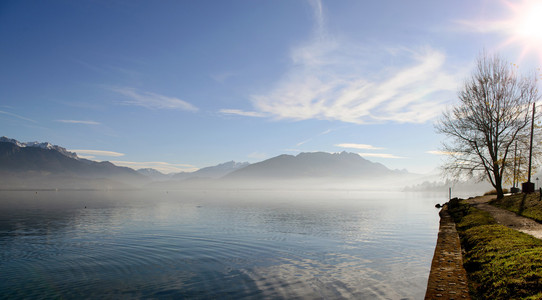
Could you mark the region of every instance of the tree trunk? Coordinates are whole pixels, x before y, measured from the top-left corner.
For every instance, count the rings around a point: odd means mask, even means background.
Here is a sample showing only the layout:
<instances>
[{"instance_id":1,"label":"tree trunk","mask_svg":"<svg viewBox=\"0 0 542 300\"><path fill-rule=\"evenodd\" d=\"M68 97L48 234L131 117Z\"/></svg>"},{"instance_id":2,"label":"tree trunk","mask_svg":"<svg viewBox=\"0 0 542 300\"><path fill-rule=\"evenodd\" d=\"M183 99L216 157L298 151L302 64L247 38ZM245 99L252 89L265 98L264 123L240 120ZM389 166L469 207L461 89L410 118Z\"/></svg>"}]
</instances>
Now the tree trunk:
<instances>
[{"instance_id":1,"label":"tree trunk","mask_svg":"<svg viewBox=\"0 0 542 300\"><path fill-rule=\"evenodd\" d=\"M497 199L501 199L504 198L504 194L502 186L502 180L496 180L496 184L495 186L497 194Z\"/></svg>"}]
</instances>

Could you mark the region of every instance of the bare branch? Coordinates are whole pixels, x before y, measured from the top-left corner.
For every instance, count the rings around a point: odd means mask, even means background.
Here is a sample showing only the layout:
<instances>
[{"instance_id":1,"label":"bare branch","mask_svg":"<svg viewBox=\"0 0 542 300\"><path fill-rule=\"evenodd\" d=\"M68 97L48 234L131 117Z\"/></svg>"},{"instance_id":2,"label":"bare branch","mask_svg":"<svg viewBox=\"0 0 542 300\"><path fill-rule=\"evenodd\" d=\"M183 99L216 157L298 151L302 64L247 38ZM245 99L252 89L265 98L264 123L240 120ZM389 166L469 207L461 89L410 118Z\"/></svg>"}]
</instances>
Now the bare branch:
<instances>
[{"instance_id":1,"label":"bare branch","mask_svg":"<svg viewBox=\"0 0 542 300\"><path fill-rule=\"evenodd\" d=\"M508 170L513 164L514 157L510 157L513 146L517 143L521 153L527 154L528 140L531 120L530 107L540 98L536 83L536 76L526 77L520 77L513 66L498 56L492 56L482 53L478 59L476 67L471 77L465 81L463 88L458 91L459 104L444 113L436 126L436 130L447 137L447 142L443 146L443 150L455 154L449 156L449 161L443 168L454 176L468 175L479 178L485 177L496 189L501 198L503 178L513 172ZM536 153L540 153L540 143L536 143Z\"/></svg>"}]
</instances>

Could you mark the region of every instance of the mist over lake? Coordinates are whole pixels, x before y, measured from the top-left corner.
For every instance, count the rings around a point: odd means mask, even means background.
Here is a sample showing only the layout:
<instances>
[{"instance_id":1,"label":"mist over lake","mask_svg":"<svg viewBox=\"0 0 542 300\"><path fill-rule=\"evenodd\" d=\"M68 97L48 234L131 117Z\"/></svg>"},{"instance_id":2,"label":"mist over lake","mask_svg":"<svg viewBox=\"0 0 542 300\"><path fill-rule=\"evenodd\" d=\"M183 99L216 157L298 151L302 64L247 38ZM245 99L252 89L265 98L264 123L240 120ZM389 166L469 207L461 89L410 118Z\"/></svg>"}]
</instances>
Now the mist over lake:
<instances>
[{"instance_id":1,"label":"mist over lake","mask_svg":"<svg viewBox=\"0 0 542 300\"><path fill-rule=\"evenodd\" d=\"M220 298L243 299L360 298L419 299L424 295L438 229L438 214L433 204L445 201L445 195L405 193L379 193L354 190L288 190L229 190L156 191L0 191L0 270L0 294L10 298L89 298Z\"/></svg>"}]
</instances>

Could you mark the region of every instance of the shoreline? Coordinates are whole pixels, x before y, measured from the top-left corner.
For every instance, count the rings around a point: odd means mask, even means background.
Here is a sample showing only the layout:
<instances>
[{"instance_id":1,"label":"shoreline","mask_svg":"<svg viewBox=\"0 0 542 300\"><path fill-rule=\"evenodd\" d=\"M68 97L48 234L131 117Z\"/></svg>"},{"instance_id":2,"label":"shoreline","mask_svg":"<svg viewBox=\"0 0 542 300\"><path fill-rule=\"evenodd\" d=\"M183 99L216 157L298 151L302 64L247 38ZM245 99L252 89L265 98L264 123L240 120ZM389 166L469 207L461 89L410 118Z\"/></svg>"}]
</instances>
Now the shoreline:
<instances>
[{"instance_id":1,"label":"shoreline","mask_svg":"<svg viewBox=\"0 0 542 300\"><path fill-rule=\"evenodd\" d=\"M440 217L439 232L430 271L425 297L424 299L471 299L469 294L467 277L467 273L463 266L462 251L459 236L456 229L455 223L448 212L448 204L445 204L439 212Z\"/></svg>"},{"instance_id":2,"label":"shoreline","mask_svg":"<svg viewBox=\"0 0 542 300\"><path fill-rule=\"evenodd\" d=\"M542 262L538 259L542 253L542 225L541 218L542 206L538 194L528 195L507 195L504 199L496 200L494 195L481 196L467 199L454 199L442 206L439 214L440 218L439 231L427 285L425 299L469 299L473 297L483 299L509 299L509 297L542 299L542 290L540 284ZM531 217L526 218L523 213Z\"/></svg>"}]
</instances>

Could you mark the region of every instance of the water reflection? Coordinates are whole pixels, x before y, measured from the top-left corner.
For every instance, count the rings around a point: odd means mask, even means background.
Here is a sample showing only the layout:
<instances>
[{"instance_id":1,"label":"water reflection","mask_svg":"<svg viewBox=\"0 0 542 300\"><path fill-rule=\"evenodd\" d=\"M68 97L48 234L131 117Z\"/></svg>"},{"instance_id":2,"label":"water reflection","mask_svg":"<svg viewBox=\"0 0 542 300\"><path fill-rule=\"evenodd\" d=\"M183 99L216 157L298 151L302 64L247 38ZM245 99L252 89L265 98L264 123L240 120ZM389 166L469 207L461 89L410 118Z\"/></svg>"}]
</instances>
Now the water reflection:
<instances>
[{"instance_id":1,"label":"water reflection","mask_svg":"<svg viewBox=\"0 0 542 300\"><path fill-rule=\"evenodd\" d=\"M438 218L431 198L407 197L397 194L384 198L360 193L328 191L306 193L266 191L225 191L217 195L198 190L188 193L140 192L54 192L34 194L0 192L0 246L3 250L0 255L0 293L8 297L70 298L100 296L111 297L272 298L423 298L438 226Z\"/></svg>"}]
</instances>

